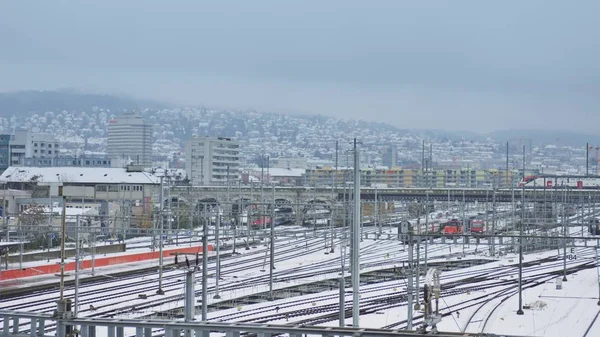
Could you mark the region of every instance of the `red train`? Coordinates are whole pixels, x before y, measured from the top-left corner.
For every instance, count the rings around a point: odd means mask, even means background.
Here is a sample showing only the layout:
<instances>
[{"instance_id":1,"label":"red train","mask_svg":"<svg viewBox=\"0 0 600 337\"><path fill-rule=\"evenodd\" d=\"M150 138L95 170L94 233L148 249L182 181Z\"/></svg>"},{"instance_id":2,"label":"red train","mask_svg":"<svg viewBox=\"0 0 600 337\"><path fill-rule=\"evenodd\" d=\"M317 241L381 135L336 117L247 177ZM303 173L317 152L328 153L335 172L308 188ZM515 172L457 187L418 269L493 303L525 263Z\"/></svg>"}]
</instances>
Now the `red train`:
<instances>
[{"instance_id":1,"label":"red train","mask_svg":"<svg viewBox=\"0 0 600 337\"><path fill-rule=\"evenodd\" d=\"M457 219L453 219L441 224L441 232L444 234L462 234L463 232L463 226L462 221L461 221Z\"/></svg>"}]
</instances>

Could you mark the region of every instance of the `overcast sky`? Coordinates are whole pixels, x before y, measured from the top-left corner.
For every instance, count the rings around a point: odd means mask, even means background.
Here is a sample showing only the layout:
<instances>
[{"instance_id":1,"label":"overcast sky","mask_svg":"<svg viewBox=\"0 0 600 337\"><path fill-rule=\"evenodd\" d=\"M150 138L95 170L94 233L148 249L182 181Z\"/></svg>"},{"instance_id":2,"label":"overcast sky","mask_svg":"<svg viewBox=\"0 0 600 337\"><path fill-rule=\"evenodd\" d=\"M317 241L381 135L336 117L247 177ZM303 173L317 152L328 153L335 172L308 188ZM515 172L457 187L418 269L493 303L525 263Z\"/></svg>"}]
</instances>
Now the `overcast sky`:
<instances>
[{"instance_id":1,"label":"overcast sky","mask_svg":"<svg viewBox=\"0 0 600 337\"><path fill-rule=\"evenodd\" d=\"M465 129L484 131L508 128L540 128L597 130L600 119L600 0L556 1L551 0L489 1L320 0L156 1L143 0L61 1L18 1L0 0L0 91L70 87L97 92L122 93L180 103L227 107L246 107L272 111L311 113L389 122L400 127L418 128Z\"/></svg>"}]
</instances>

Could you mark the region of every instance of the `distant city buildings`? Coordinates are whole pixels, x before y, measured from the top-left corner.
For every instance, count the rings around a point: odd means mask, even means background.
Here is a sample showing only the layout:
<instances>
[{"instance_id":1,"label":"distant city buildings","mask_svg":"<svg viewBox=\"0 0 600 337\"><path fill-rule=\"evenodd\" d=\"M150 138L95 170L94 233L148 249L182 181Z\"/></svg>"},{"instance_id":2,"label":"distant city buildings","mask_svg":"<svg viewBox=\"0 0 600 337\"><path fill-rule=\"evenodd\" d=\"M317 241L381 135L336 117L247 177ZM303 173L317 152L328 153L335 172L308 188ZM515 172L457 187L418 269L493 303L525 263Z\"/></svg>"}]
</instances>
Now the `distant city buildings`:
<instances>
[{"instance_id":1,"label":"distant city buildings","mask_svg":"<svg viewBox=\"0 0 600 337\"><path fill-rule=\"evenodd\" d=\"M192 185L223 185L228 182L233 182L239 180L240 164L240 146L238 142L229 138L219 137L202 137L194 136L186 142L185 151L185 162L186 174Z\"/></svg>"},{"instance_id":2,"label":"distant city buildings","mask_svg":"<svg viewBox=\"0 0 600 337\"><path fill-rule=\"evenodd\" d=\"M306 169L308 164L307 159L305 158L280 157L278 158L271 158L270 163L271 167L275 168L288 169Z\"/></svg>"},{"instance_id":3,"label":"distant city buildings","mask_svg":"<svg viewBox=\"0 0 600 337\"><path fill-rule=\"evenodd\" d=\"M453 170L435 170L425 171L418 169L406 169L397 167L391 168L365 168L361 169L361 185L373 187L389 187L408 188L412 187L429 188L459 187L474 188L508 187L517 182L521 177L520 173L516 170L469 170L465 169ZM331 167L306 170L306 185L311 186L330 186L334 183L340 186L347 182L352 181L353 173L353 168L341 168L337 170Z\"/></svg>"},{"instance_id":4,"label":"distant city buildings","mask_svg":"<svg viewBox=\"0 0 600 337\"><path fill-rule=\"evenodd\" d=\"M153 143L152 126L148 123L138 114L132 112L128 112L109 121L108 127L107 150L107 157L111 159L114 166L123 164L123 161L146 167L152 167L152 147Z\"/></svg>"},{"instance_id":5,"label":"distant city buildings","mask_svg":"<svg viewBox=\"0 0 600 337\"><path fill-rule=\"evenodd\" d=\"M382 159L382 164L390 168L395 167L398 165L398 154L396 148L392 146L389 146L383 154Z\"/></svg>"},{"instance_id":6,"label":"distant city buildings","mask_svg":"<svg viewBox=\"0 0 600 337\"><path fill-rule=\"evenodd\" d=\"M60 153L58 140L53 135L42 133L36 133L21 129L22 130L16 130L14 134L4 134L0 135L0 171L3 171L12 166L20 167L29 165L31 161L49 162L51 163Z\"/></svg>"}]
</instances>

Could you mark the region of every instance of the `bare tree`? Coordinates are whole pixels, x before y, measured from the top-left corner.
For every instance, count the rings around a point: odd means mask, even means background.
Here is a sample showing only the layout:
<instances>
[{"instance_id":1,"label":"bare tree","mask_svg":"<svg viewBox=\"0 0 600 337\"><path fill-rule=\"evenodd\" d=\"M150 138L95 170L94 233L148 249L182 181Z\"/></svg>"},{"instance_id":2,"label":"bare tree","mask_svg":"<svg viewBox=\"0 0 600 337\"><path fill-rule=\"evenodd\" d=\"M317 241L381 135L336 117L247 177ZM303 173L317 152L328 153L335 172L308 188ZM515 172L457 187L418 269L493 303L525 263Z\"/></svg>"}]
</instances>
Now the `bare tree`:
<instances>
[{"instance_id":1,"label":"bare tree","mask_svg":"<svg viewBox=\"0 0 600 337\"><path fill-rule=\"evenodd\" d=\"M48 217L43 206L36 203L31 203L25 207L25 208L18 216L19 227L22 237L25 233L31 240L30 246L34 248L43 245L45 238L52 233L51 225L47 221Z\"/></svg>"}]
</instances>

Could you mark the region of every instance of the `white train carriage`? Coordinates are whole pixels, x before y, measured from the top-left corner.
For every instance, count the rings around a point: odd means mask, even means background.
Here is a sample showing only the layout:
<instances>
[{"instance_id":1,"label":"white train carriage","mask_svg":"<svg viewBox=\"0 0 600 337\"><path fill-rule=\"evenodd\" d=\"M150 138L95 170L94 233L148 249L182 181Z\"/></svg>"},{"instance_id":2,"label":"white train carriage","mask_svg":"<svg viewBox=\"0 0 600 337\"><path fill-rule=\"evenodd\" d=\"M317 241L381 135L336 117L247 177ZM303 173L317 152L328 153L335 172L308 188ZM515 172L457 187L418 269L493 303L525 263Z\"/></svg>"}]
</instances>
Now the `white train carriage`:
<instances>
[{"instance_id":1,"label":"white train carriage","mask_svg":"<svg viewBox=\"0 0 600 337\"><path fill-rule=\"evenodd\" d=\"M408 223L412 229L413 234L440 234L441 225L446 219L434 218L432 219L428 219L427 221L423 219L419 219L403 220L400 225L403 223Z\"/></svg>"},{"instance_id":2,"label":"white train carriage","mask_svg":"<svg viewBox=\"0 0 600 337\"><path fill-rule=\"evenodd\" d=\"M554 188L559 189L563 188L574 189L600 189L600 178L594 177L560 177L562 176L550 177L529 176L519 183L519 187L532 188Z\"/></svg>"}]
</instances>

